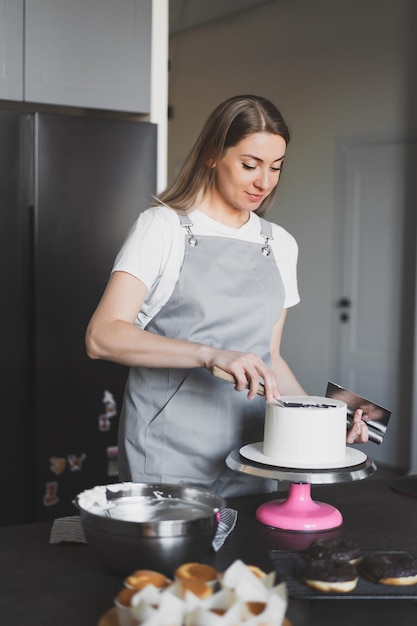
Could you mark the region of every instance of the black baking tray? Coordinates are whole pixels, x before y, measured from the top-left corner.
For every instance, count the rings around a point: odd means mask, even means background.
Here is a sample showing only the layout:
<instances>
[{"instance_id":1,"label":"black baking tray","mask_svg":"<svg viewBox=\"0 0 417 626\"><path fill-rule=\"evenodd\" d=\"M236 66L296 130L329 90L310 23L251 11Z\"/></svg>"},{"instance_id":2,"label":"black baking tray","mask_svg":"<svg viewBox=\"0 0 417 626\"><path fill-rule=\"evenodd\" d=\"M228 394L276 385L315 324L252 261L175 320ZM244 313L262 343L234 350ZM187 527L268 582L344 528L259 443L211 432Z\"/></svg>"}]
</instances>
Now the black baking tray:
<instances>
[{"instance_id":1,"label":"black baking tray","mask_svg":"<svg viewBox=\"0 0 417 626\"><path fill-rule=\"evenodd\" d=\"M370 599L374 600L381 599L402 599L417 600L417 584L404 586L385 585L374 583L362 577L358 568L359 578L356 588L349 592L342 593L317 591L307 586L303 580L303 576L307 565L307 552L299 551L271 550L269 556L277 575L277 582L286 582L288 596L292 598L313 600L338 599ZM403 554L407 552L402 550L362 551L363 556L389 552Z\"/></svg>"}]
</instances>

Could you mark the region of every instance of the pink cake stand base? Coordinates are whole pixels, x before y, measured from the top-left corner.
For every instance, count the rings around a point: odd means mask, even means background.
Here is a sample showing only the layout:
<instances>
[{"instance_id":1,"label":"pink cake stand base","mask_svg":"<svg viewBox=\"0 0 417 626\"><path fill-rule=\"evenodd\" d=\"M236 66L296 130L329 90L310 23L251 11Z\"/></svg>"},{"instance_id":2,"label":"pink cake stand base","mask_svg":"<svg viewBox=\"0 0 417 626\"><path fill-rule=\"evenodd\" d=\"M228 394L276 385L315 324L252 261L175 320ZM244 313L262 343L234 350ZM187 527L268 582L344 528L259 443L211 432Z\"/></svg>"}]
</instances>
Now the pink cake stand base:
<instances>
[{"instance_id":1,"label":"pink cake stand base","mask_svg":"<svg viewBox=\"0 0 417 626\"><path fill-rule=\"evenodd\" d=\"M304 532L314 532L336 528L342 525L343 520L341 512L331 505L321 502L313 501L311 497L311 485L304 483L290 483L289 492L288 497L284 500L276 500L265 503L258 508L256 514L257 520L268 526L280 529Z\"/></svg>"}]
</instances>

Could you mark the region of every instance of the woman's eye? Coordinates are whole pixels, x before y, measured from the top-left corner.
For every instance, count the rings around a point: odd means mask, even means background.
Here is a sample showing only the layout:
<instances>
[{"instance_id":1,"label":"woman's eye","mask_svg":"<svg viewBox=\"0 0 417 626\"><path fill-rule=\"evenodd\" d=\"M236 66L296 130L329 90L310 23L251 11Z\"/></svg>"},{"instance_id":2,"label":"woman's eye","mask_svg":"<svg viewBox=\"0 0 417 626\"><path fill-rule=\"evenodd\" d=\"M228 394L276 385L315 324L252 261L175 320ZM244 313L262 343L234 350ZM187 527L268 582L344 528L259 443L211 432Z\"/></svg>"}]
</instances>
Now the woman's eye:
<instances>
[{"instance_id":1,"label":"woman's eye","mask_svg":"<svg viewBox=\"0 0 417 626\"><path fill-rule=\"evenodd\" d=\"M272 168L270 169L274 172L279 172L281 171L281 167L277 167L276 168Z\"/></svg>"},{"instance_id":2,"label":"woman's eye","mask_svg":"<svg viewBox=\"0 0 417 626\"><path fill-rule=\"evenodd\" d=\"M255 166L254 166L244 163L242 163L242 165L244 169L253 170L257 167Z\"/></svg>"}]
</instances>

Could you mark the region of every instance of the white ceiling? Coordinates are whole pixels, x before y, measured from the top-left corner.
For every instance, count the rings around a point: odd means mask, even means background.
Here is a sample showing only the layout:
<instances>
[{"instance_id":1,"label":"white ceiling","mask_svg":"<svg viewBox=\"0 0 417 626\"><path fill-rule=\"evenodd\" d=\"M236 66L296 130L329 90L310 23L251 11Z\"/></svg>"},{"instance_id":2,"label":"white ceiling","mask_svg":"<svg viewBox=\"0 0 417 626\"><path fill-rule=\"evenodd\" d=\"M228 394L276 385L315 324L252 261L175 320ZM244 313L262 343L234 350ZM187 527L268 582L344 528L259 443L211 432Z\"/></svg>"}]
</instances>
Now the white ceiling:
<instances>
[{"instance_id":1,"label":"white ceiling","mask_svg":"<svg viewBox=\"0 0 417 626\"><path fill-rule=\"evenodd\" d=\"M225 17L237 12L271 0L169 0L169 32L171 36L220 18Z\"/></svg>"}]
</instances>

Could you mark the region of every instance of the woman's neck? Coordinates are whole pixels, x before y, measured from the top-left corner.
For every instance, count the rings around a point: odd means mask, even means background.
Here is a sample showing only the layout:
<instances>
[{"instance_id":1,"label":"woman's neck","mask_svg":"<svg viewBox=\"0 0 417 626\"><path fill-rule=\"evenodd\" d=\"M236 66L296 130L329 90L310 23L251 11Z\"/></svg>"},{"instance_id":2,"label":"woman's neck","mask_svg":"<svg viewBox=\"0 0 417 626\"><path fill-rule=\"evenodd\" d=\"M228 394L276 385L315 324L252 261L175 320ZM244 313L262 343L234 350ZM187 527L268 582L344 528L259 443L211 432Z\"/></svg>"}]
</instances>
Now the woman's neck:
<instances>
[{"instance_id":1,"label":"woman's neck","mask_svg":"<svg viewBox=\"0 0 417 626\"><path fill-rule=\"evenodd\" d=\"M195 207L200 211L212 219L220 223L233 228L240 228L248 222L250 218L250 212L247 210L242 210L231 207L226 207L213 200L213 199L207 196Z\"/></svg>"}]
</instances>

